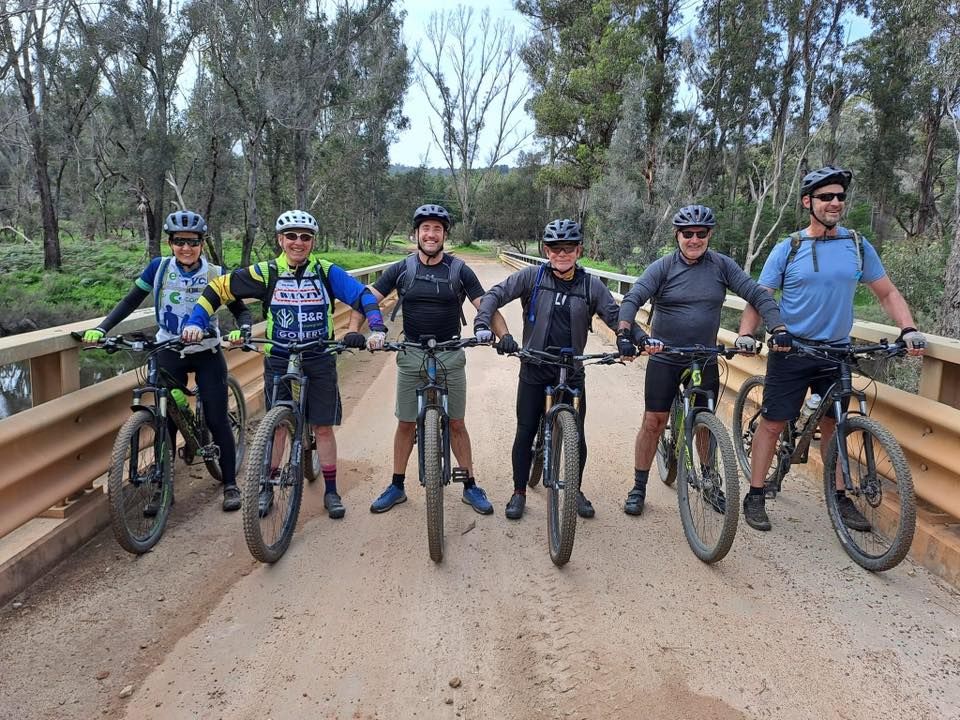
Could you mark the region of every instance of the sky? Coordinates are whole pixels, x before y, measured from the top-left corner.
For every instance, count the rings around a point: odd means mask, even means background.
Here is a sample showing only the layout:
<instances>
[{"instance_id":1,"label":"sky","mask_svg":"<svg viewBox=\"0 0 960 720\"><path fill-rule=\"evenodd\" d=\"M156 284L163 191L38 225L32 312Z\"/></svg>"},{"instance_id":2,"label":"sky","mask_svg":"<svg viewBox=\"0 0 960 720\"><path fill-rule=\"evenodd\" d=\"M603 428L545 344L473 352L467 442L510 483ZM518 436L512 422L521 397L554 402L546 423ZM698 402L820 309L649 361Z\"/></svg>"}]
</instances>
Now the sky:
<instances>
[{"instance_id":1,"label":"sky","mask_svg":"<svg viewBox=\"0 0 960 720\"><path fill-rule=\"evenodd\" d=\"M439 150L433 142L430 132L430 119L433 113L418 82L414 78L404 98L403 113L409 119L410 127L399 134L398 140L390 147L390 161L394 164L417 166L422 162L429 167L443 167L444 162ZM514 10L512 0L462 0L458 3L447 0L403 0L401 6L407 13L404 23L404 36L411 58L418 42L427 43L426 30L432 13L452 9L458 4L474 8L476 25L480 11L489 9L492 21L502 18L524 36L531 31L527 19ZM520 133L532 133L534 126L533 119L520 108L516 112L521 121ZM532 149L532 139L502 162L514 165L520 149ZM485 162L490 146L490 139L482 137L480 157ZM525 73L516 81L520 87L526 87L527 80Z\"/></svg>"}]
</instances>

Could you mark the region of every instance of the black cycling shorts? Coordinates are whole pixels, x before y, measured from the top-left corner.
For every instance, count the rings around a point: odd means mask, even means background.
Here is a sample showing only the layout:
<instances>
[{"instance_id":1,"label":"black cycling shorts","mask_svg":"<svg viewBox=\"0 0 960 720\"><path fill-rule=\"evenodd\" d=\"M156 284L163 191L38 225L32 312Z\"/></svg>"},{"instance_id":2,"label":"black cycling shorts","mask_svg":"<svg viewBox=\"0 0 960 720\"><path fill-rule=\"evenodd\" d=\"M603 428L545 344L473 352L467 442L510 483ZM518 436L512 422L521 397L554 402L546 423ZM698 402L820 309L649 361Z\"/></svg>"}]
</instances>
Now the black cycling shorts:
<instances>
[{"instance_id":1,"label":"black cycling shorts","mask_svg":"<svg viewBox=\"0 0 960 720\"><path fill-rule=\"evenodd\" d=\"M665 413L669 411L678 390L681 376L690 365L655 360L655 356L648 361L645 376L645 410L649 412ZM719 377L718 366L715 360L710 360L702 366L701 384L702 388L713 392L715 401L719 396ZM707 406L706 398L698 396L695 401L696 406Z\"/></svg>"},{"instance_id":2,"label":"black cycling shorts","mask_svg":"<svg viewBox=\"0 0 960 720\"><path fill-rule=\"evenodd\" d=\"M798 417L808 389L826 399L829 388L838 378L838 367L837 363L792 352L769 352L767 359L767 368L764 386L762 416L770 421L789 421ZM844 399L842 406L845 412L849 405L849 397ZM832 407L828 413L828 417L835 417Z\"/></svg>"},{"instance_id":3,"label":"black cycling shorts","mask_svg":"<svg viewBox=\"0 0 960 720\"><path fill-rule=\"evenodd\" d=\"M324 356L317 358L310 358L304 362L303 369L308 378L307 403L307 422L312 425L325 426L340 425L342 417L342 409L338 386L337 368L335 356ZM266 356L264 362L264 386L267 409L272 406L274 383L276 377L286 373L288 359ZM283 381L278 388L277 400L288 400L292 398L289 383Z\"/></svg>"}]
</instances>

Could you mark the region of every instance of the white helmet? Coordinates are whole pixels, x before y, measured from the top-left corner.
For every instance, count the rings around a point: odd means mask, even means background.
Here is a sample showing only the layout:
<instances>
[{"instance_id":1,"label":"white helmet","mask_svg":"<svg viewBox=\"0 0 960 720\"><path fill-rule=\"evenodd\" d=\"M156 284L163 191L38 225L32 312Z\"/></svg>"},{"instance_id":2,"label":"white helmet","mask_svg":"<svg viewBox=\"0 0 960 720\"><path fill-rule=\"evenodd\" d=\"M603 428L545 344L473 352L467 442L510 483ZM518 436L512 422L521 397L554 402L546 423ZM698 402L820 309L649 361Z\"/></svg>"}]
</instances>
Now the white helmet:
<instances>
[{"instance_id":1,"label":"white helmet","mask_svg":"<svg viewBox=\"0 0 960 720\"><path fill-rule=\"evenodd\" d=\"M290 210L284 212L277 218L276 225L276 232L282 232L291 229L306 229L311 231L315 234L319 232L319 227L317 222L311 214L305 211L299 210Z\"/></svg>"}]
</instances>

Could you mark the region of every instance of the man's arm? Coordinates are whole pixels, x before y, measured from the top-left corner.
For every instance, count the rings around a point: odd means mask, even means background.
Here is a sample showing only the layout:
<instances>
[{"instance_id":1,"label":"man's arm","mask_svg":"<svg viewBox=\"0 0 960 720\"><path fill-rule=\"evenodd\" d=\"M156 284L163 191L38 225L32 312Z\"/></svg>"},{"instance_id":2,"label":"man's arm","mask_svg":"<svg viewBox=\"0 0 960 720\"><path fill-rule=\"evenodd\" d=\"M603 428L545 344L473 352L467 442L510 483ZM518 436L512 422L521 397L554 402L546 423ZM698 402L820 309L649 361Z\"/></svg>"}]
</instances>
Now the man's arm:
<instances>
[{"instance_id":1,"label":"man's arm","mask_svg":"<svg viewBox=\"0 0 960 720\"><path fill-rule=\"evenodd\" d=\"M917 331L909 308L905 299L887 275L867 284L878 300L886 313L901 330L900 339L905 340L907 345L907 350L910 355L921 356L925 353L925 337Z\"/></svg>"},{"instance_id":2,"label":"man's arm","mask_svg":"<svg viewBox=\"0 0 960 720\"><path fill-rule=\"evenodd\" d=\"M761 315L757 309L753 304L748 304L744 309L740 322L738 335L753 335L759 327L761 319ZM761 285L757 286L768 293L772 302L774 290L770 288Z\"/></svg>"},{"instance_id":3,"label":"man's arm","mask_svg":"<svg viewBox=\"0 0 960 720\"><path fill-rule=\"evenodd\" d=\"M492 329L493 315L501 307L511 301L522 296L532 282L529 278L534 277L540 268L530 267L519 270L488 290L479 300L477 315L474 321L474 329L481 326Z\"/></svg>"},{"instance_id":4,"label":"man's arm","mask_svg":"<svg viewBox=\"0 0 960 720\"><path fill-rule=\"evenodd\" d=\"M490 329L495 333L498 338L502 338L504 335L511 334L502 315L498 310L493 312L490 321ZM475 308L479 310L481 303L482 296L479 296L471 301Z\"/></svg>"},{"instance_id":5,"label":"man's arm","mask_svg":"<svg viewBox=\"0 0 960 720\"><path fill-rule=\"evenodd\" d=\"M657 261L646 268L644 272L635 282L624 298L619 309L619 318L618 329L629 329L634 325L637 313L641 307L655 295L661 283L665 266L663 261Z\"/></svg>"}]
</instances>

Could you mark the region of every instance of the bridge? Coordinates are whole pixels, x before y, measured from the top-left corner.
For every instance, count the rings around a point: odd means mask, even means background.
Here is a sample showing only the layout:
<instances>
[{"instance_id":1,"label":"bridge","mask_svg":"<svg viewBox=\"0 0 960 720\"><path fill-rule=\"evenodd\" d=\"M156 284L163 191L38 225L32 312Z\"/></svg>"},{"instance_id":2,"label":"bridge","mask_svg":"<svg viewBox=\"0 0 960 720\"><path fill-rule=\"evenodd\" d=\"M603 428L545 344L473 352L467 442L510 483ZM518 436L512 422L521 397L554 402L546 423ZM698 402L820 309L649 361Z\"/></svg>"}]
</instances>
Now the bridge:
<instances>
[{"instance_id":1,"label":"bridge","mask_svg":"<svg viewBox=\"0 0 960 720\"><path fill-rule=\"evenodd\" d=\"M544 498L533 491L524 520L510 523L502 515L509 492L516 362L482 347L470 351L468 418L479 479L497 508L494 516L480 517L447 493L446 559L435 566L426 555L422 490L410 482L409 501L382 517L366 509L388 480L392 443L394 370L387 354L357 354L340 363L345 419L338 433L341 491L349 512L343 522L326 519L319 489L307 488L301 522L288 555L272 568L252 562L243 543L239 517L219 512L218 488L200 467L176 467L177 499L166 534L154 551L136 559L119 549L105 525L101 480L114 434L126 415L133 373L79 389L77 346L68 333L90 325L82 323L0 340L0 363L28 361L35 407L0 422L0 601L9 600L0 612L0 717L113 717L560 718L790 717L897 718L957 717L960 704L960 572L957 381L960 343L936 337L923 363L920 396L879 385L872 413L894 431L907 453L923 508L910 559L888 573L873 576L853 564L836 543L820 495L817 467L791 474L784 493L770 506L774 532L759 535L742 523L729 557L711 568L695 560L682 535L674 490L652 481L648 509L641 518L626 517L619 508L632 480L632 441L642 413L643 363L589 369L588 461L582 486L597 508L597 518L580 523L572 561L560 571L549 562L544 540ZM262 391L259 357L237 352L228 357L254 409ZM502 264L469 260L487 287L530 258L506 253ZM731 361L725 394L729 400L743 378L762 370L762 359ZM892 328L858 322L855 335L869 340L896 335ZM119 330L150 327L153 319L141 313ZM603 273L613 289L620 292L633 278ZM519 331L520 315L516 302L505 313L510 326ZM611 338L598 333L588 347L598 352ZM355 271L368 283L380 267Z\"/></svg>"}]
</instances>

